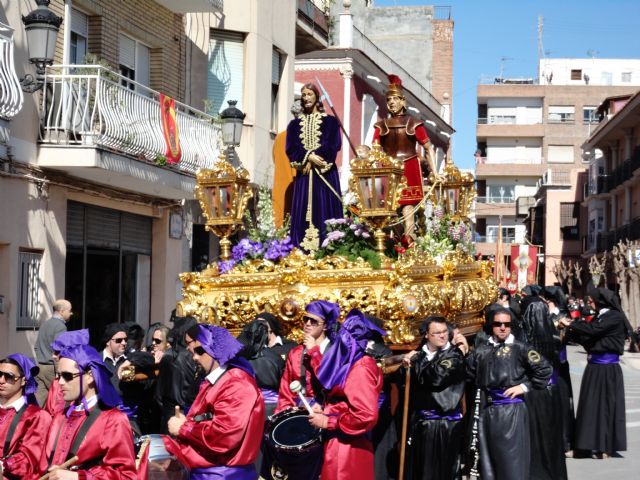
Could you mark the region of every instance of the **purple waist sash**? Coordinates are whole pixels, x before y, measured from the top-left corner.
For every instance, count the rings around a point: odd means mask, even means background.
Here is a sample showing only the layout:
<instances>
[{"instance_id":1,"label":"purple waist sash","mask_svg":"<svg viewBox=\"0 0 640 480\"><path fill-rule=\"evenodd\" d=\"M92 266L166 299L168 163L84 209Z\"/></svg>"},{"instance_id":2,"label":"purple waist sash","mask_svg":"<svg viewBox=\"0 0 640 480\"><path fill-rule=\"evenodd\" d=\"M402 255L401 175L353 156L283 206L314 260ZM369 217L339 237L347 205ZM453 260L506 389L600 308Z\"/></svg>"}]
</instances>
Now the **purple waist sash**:
<instances>
[{"instance_id":1,"label":"purple waist sash","mask_svg":"<svg viewBox=\"0 0 640 480\"><path fill-rule=\"evenodd\" d=\"M458 407L456 410L446 413L441 414L434 410L420 410L419 414L422 420L431 420L442 419L450 421L457 421L462 419L462 415L461 411Z\"/></svg>"},{"instance_id":2,"label":"purple waist sash","mask_svg":"<svg viewBox=\"0 0 640 480\"><path fill-rule=\"evenodd\" d=\"M492 405L506 405L519 403L523 403L522 398L518 397L513 398L513 399L504 395L505 389L490 389L488 392Z\"/></svg>"},{"instance_id":3,"label":"purple waist sash","mask_svg":"<svg viewBox=\"0 0 640 480\"><path fill-rule=\"evenodd\" d=\"M196 468L191 470L190 475L190 480L257 480L257 474L254 465L250 464L251 465L237 466L215 466L204 468Z\"/></svg>"},{"instance_id":4,"label":"purple waist sash","mask_svg":"<svg viewBox=\"0 0 640 480\"><path fill-rule=\"evenodd\" d=\"M552 372L552 374L550 378L549 377L548 385L553 386L557 385L558 381L558 371L554 368Z\"/></svg>"},{"instance_id":5,"label":"purple waist sash","mask_svg":"<svg viewBox=\"0 0 640 480\"><path fill-rule=\"evenodd\" d=\"M603 365L614 364L619 364L619 355L614 353L594 353L588 355L588 363L593 364Z\"/></svg>"},{"instance_id":6,"label":"purple waist sash","mask_svg":"<svg viewBox=\"0 0 640 480\"><path fill-rule=\"evenodd\" d=\"M265 403L277 403L278 401L278 392L269 389L261 388L260 390L262 394Z\"/></svg>"},{"instance_id":7,"label":"purple waist sash","mask_svg":"<svg viewBox=\"0 0 640 480\"><path fill-rule=\"evenodd\" d=\"M567 350L565 346L564 346L560 349L559 354L559 361L562 363L566 363L567 361Z\"/></svg>"},{"instance_id":8,"label":"purple waist sash","mask_svg":"<svg viewBox=\"0 0 640 480\"><path fill-rule=\"evenodd\" d=\"M382 392L379 394L378 401L378 409L382 408L382 406L384 403L386 399L386 396L384 392Z\"/></svg>"}]
</instances>

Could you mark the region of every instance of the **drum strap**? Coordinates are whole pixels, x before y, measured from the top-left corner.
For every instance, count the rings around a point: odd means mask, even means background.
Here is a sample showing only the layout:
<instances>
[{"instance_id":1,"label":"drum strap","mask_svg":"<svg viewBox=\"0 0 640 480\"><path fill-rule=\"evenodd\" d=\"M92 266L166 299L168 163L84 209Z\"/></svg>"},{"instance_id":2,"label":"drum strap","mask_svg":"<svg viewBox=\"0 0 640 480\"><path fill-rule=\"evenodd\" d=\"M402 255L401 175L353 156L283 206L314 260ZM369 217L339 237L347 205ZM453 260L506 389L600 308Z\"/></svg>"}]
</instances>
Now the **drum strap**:
<instances>
[{"instance_id":1,"label":"drum strap","mask_svg":"<svg viewBox=\"0 0 640 480\"><path fill-rule=\"evenodd\" d=\"M96 405L90 412L86 419L80 427L75 437L66 459L67 460L75 456L91 426L94 424L102 412L102 410L99 405ZM51 467L51 466L61 432L64 427L64 420L57 433L55 441L50 455L48 461L48 466Z\"/></svg>"},{"instance_id":2,"label":"drum strap","mask_svg":"<svg viewBox=\"0 0 640 480\"><path fill-rule=\"evenodd\" d=\"M10 424L5 441L2 454L0 456L5 457L9 456L9 451L11 443L13 436L22 416L26 410L28 404L25 404L16 412Z\"/></svg>"},{"instance_id":3,"label":"drum strap","mask_svg":"<svg viewBox=\"0 0 640 480\"><path fill-rule=\"evenodd\" d=\"M304 364L304 358L307 351L306 346L303 350L301 357L300 368L300 382L302 389L301 391L303 395L306 395L307 390L306 377L306 368Z\"/></svg>"}]
</instances>

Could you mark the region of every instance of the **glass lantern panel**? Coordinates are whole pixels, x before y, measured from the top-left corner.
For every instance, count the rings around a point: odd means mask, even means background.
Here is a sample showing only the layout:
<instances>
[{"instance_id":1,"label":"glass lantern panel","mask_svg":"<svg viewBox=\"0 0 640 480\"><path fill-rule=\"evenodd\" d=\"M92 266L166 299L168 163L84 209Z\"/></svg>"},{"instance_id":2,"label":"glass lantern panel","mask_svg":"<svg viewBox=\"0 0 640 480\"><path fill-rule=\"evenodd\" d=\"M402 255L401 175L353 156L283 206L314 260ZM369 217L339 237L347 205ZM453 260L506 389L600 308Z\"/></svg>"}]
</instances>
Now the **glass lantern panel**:
<instances>
[{"instance_id":1,"label":"glass lantern panel","mask_svg":"<svg viewBox=\"0 0 640 480\"><path fill-rule=\"evenodd\" d=\"M228 217L232 215L234 194L233 185L224 185L220 187L219 192L220 203L223 211L221 216Z\"/></svg>"},{"instance_id":2,"label":"glass lantern panel","mask_svg":"<svg viewBox=\"0 0 640 480\"><path fill-rule=\"evenodd\" d=\"M373 201L373 195L374 195L372 178L368 177L361 177L359 180L359 186L361 197L361 201L364 209L369 209L374 208Z\"/></svg>"},{"instance_id":3,"label":"glass lantern panel","mask_svg":"<svg viewBox=\"0 0 640 480\"><path fill-rule=\"evenodd\" d=\"M375 208L387 208L388 202L387 202L389 194L389 183L388 176L384 175L385 176L376 176L374 180L376 196L375 204Z\"/></svg>"},{"instance_id":4,"label":"glass lantern panel","mask_svg":"<svg viewBox=\"0 0 640 480\"><path fill-rule=\"evenodd\" d=\"M448 197L448 201L449 213L453 214L457 213L458 209L459 199L459 188L451 188L447 190Z\"/></svg>"}]
</instances>

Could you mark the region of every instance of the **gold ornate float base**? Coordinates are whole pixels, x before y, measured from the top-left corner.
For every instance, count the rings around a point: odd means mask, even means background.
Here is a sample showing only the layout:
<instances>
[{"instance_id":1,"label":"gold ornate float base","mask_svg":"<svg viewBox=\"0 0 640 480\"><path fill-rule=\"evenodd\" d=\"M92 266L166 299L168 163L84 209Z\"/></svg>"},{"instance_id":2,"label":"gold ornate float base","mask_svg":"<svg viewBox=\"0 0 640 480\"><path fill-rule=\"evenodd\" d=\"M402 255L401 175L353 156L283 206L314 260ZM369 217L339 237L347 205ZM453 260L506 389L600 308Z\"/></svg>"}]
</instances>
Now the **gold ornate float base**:
<instances>
[{"instance_id":1,"label":"gold ornate float base","mask_svg":"<svg viewBox=\"0 0 640 480\"><path fill-rule=\"evenodd\" d=\"M300 319L305 305L312 300L322 299L336 302L340 305L342 317L353 307L383 319L389 335L386 341L398 345L408 345L417 342L419 325L426 316L436 314L444 316L454 323L466 334L476 333L483 321L482 309L497 298L497 288L488 262L479 261L458 252L452 252L444 259L437 261L412 248L395 262L389 261L383 269L373 270L365 261L351 262L342 257L326 257L318 261L296 250L278 264L263 260L246 263L225 274L219 274L215 266L199 273L184 273L179 276L183 284L183 298L177 305L177 315L194 316L200 322L216 324L237 332L260 312L268 311L282 319L286 330L295 337L299 336Z\"/></svg>"}]
</instances>

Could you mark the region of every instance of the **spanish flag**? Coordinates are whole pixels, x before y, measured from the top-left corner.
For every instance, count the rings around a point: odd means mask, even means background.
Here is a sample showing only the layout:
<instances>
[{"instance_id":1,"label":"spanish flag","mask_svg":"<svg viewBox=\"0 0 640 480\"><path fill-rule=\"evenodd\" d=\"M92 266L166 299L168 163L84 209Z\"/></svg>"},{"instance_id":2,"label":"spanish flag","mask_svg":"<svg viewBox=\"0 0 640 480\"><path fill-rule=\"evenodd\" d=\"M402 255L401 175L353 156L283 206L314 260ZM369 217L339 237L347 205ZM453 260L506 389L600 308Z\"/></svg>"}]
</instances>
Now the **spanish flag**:
<instances>
[{"instance_id":1,"label":"spanish flag","mask_svg":"<svg viewBox=\"0 0 640 480\"><path fill-rule=\"evenodd\" d=\"M181 158L181 150L175 106L175 100L170 97L160 93L161 120L162 124L163 135L167 149L165 155L169 164L175 164L179 162Z\"/></svg>"}]
</instances>

